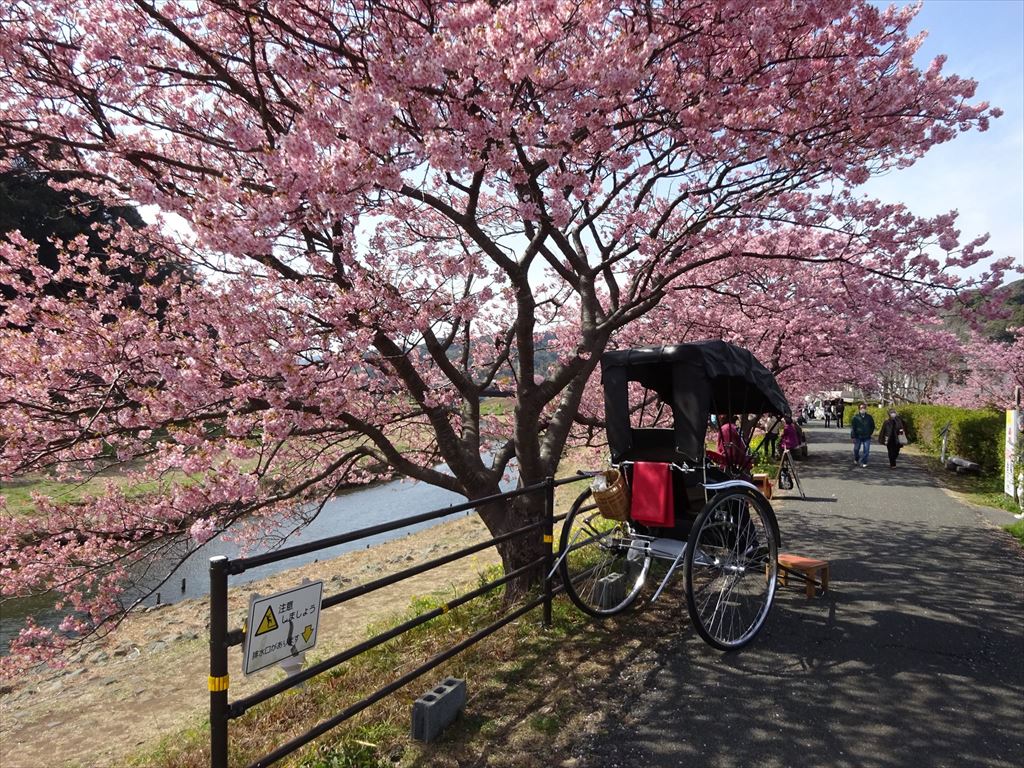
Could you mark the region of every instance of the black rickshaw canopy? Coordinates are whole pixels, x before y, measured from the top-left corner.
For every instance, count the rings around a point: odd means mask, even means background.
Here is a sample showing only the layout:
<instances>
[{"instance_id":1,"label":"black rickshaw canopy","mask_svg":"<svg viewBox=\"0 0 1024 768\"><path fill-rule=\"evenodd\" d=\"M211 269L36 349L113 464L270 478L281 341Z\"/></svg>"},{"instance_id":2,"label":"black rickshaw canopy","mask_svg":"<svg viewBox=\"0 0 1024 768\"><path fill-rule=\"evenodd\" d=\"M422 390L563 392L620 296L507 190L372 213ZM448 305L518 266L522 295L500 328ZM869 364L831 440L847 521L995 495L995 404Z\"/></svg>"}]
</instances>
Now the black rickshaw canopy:
<instances>
[{"instance_id":1,"label":"black rickshaw canopy","mask_svg":"<svg viewBox=\"0 0 1024 768\"><path fill-rule=\"evenodd\" d=\"M708 340L683 344L610 351L602 354L601 363L608 439L613 464L625 460L670 460L671 453L696 462L704 454L704 442L709 414L768 414L782 416L791 414L788 403L773 375L747 349L719 340ZM631 427L627 386L632 380L657 393L660 399L671 407L674 423L674 429L639 429Z\"/></svg>"}]
</instances>

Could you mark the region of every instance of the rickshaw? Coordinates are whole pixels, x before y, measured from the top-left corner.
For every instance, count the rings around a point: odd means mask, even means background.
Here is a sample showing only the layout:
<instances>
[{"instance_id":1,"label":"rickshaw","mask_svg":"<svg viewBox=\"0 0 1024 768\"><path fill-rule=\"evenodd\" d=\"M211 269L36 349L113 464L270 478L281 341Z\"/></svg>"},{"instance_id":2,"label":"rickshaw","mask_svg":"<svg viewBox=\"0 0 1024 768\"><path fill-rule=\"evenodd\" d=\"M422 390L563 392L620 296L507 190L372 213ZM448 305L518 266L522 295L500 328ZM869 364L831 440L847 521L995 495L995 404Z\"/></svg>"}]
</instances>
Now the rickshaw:
<instances>
[{"instance_id":1,"label":"rickshaw","mask_svg":"<svg viewBox=\"0 0 1024 768\"><path fill-rule=\"evenodd\" d=\"M568 597L581 609L596 618L619 614L638 599L656 560L665 572L651 600L656 601L675 572L682 567L687 609L697 632L710 646L727 651L742 648L757 635L769 614L776 587L780 533L773 507L749 474L750 464L733 445L716 452L704 447L711 415L789 415L789 406L773 375L748 350L718 340L606 352L601 359L607 434L612 469L589 474L597 481L575 500L562 525L556 566Z\"/></svg>"}]
</instances>

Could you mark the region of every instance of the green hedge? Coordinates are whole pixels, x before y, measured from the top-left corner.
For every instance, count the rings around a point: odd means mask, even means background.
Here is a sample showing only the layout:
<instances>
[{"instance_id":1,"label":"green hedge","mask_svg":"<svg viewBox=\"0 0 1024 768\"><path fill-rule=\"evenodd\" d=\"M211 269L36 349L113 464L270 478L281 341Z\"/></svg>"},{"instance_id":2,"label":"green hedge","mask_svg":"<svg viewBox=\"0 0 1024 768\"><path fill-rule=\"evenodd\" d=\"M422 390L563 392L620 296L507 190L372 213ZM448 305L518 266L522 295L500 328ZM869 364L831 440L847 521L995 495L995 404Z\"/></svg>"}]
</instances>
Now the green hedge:
<instances>
[{"instance_id":1,"label":"green hedge","mask_svg":"<svg viewBox=\"0 0 1024 768\"><path fill-rule=\"evenodd\" d=\"M938 456L941 451L941 430L948 423L952 423L947 446L947 456L958 456L978 463L985 473L1003 472L1003 452L1005 424L1005 412L989 409L968 409L935 405L902 405L896 409L906 425L909 439L927 452ZM871 408L878 430L886 417L888 409Z\"/></svg>"}]
</instances>

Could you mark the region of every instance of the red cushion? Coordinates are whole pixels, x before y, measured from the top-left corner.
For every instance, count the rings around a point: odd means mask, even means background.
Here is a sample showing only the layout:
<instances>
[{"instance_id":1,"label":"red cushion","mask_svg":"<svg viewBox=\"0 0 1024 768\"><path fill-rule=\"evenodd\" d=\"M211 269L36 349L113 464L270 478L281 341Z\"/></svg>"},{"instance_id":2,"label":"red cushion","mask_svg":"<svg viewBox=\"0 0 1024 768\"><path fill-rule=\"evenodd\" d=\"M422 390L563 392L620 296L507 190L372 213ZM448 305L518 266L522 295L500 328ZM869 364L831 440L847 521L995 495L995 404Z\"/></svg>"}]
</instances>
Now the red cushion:
<instances>
[{"instance_id":1,"label":"red cushion","mask_svg":"<svg viewBox=\"0 0 1024 768\"><path fill-rule=\"evenodd\" d=\"M671 527L675 525L671 468L669 464L658 462L636 462L633 467L631 498L631 518L636 522L659 527Z\"/></svg>"}]
</instances>

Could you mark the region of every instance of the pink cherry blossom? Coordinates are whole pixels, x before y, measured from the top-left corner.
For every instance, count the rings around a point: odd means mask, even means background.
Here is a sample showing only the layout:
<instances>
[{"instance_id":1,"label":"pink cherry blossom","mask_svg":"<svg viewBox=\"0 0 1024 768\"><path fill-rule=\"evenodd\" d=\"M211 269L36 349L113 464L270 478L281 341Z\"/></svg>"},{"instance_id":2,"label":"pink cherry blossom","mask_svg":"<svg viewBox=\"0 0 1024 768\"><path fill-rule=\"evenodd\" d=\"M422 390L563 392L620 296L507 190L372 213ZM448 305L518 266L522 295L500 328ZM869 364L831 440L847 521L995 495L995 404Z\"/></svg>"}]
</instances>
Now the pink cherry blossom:
<instances>
[{"instance_id":1,"label":"pink cherry blossom","mask_svg":"<svg viewBox=\"0 0 1024 768\"><path fill-rule=\"evenodd\" d=\"M973 100L974 82L912 64L920 41L906 34L914 7L881 9L863 0L734 0L706 4L551 0L379 4L353 0L229 4L207 0L39 0L9 5L0 24L0 170L24 155L45 171L73 172L73 184L113 202L152 205L191 228L153 227L112 235L112 250L145 254L134 267L154 274L164 265L190 266L144 286L138 309L78 243L61 243L62 264L88 286L83 295L58 299L43 290L56 276L39 267L34 246L14 232L0 240L0 281L18 292L0 314L0 480L38 471L75 479L119 473L125 482L78 504L41 499L31 519L0 510L0 570L5 597L56 589L84 622L67 628L101 632L127 610L120 598L155 542L178 542L187 552L217 531L238 529L256 547L264 518L303 521L341 488L396 473L476 498L496 493L513 457L526 484L555 474L567 444L600 433L594 374L608 344L672 342L711 334L744 343L770 364L793 395L837 378L877 378L898 350L907 365L924 359L937 307L969 284L957 276L975 267L982 288L1001 284L1008 266L984 250L984 239L956 232L954 214L931 219L854 194L870 174L906 167L935 145L985 127L999 111ZM507 531L543 514L539 497L480 509L491 532ZM33 661L68 644L68 635L29 626L17 647ZM535 541L501 545L506 566L527 564L543 550ZM480 408L481 397L496 390L512 393L516 405L507 418ZM132 497L123 490L144 480L159 490Z\"/></svg>"}]
</instances>

